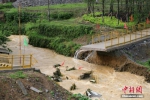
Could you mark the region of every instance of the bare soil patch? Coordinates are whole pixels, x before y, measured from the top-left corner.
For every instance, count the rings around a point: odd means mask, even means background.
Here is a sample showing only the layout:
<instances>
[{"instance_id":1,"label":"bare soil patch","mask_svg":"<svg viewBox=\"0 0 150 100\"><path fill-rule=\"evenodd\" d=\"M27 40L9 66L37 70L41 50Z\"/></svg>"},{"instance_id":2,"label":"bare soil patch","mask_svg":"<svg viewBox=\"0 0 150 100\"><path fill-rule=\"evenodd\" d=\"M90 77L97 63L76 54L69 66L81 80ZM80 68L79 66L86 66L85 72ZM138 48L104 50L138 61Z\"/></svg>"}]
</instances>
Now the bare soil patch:
<instances>
[{"instance_id":1,"label":"bare soil patch","mask_svg":"<svg viewBox=\"0 0 150 100\"><path fill-rule=\"evenodd\" d=\"M12 72L6 73L2 73L0 76L0 100L67 100L68 96L69 98L70 93L66 90L60 86L55 82L51 80L47 77L44 75L37 72L28 71L30 72L25 72L23 73L27 75L27 77L23 79L13 79L9 77L11 73ZM28 94L26 95L23 94L20 88L16 82L16 80L20 80L22 82L26 89ZM39 94L35 92L30 89L31 86L37 88L39 90L44 91L40 94ZM48 90L48 92L45 91Z\"/></svg>"}]
</instances>

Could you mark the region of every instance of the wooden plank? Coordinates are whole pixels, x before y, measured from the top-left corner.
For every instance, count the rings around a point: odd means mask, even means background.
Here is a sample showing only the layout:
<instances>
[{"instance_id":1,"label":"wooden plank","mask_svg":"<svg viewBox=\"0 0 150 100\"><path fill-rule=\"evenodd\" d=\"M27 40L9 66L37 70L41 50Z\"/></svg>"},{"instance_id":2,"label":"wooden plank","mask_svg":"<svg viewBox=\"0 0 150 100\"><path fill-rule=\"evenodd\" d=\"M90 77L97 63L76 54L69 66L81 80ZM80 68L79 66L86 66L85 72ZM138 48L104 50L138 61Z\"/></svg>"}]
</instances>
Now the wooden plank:
<instances>
[{"instance_id":1,"label":"wooden plank","mask_svg":"<svg viewBox=\"0 0 150 100\"><path fill-rule=\"evenodd\" d=\"M16 82L19 86L21 89L23 94L26 95L27 95L27 92L23 84L20 80L17 80Z\"/></svg>"},{"instance_id":2,"label":"wooden plank","mask_svg":"<svg viewBox=\"0 0 150 100\"><path fill-rule=\"evenodd\" d=\"M38 93L42 93L43 92L33 87L30 87L30 89Z\"/></svg>"}]
</instances>

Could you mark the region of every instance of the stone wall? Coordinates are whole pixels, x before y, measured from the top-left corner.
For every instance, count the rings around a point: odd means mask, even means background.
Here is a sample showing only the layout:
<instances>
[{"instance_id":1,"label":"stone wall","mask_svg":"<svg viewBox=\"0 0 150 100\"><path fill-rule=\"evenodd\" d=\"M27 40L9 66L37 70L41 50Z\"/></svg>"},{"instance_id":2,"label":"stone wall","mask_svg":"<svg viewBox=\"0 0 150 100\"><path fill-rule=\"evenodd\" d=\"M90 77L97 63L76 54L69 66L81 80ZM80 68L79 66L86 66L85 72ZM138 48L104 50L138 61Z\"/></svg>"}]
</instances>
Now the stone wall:
<instances>
[{"instance_id":1,"label":"stone wall","mask_svg":"<svg viewBox=\"0 0 150 100\"><path fill-rule=\"evenodd\" d=\"M43 5L47 5L48 4L48 0L17 0L17 1L13 3L14 8L15 7L18 7L19 2L20 2L22 7L34 6ZM82 0L49 0L50 2L50 4L59 4L70 3L75 3L84 1Z\"/></svg>"}]
</instances>

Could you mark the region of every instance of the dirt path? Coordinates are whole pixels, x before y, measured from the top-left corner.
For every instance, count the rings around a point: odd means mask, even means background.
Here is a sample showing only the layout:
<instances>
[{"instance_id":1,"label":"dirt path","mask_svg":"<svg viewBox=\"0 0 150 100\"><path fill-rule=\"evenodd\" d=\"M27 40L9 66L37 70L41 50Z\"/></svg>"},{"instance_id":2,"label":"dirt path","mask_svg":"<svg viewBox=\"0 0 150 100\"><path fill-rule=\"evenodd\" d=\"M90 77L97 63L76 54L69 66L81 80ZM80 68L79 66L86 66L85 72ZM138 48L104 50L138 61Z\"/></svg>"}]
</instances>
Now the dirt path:
<instances>
[{"instance_id":1,"label":"dirt path","mask_svg":"<svg viewBox=\"0 0 150 100\"><path fill-rule=\"evenodd\" d=\"M133 74L126 72L114 72L116 71L112 68L105 66L97 65L88 63L84 61L75 59L70 57L66 57L55 53L54 51L42 48L39 48L28 45L26 48L22 47L22 52L23 54L25 50L25 54L33 54L34 58L39 62L32 67L38 68L40 69L42 73L49 75L53 75L51 74L56 70L53 67L54 64L60 64L65 61L64 66L62 67L60 67L61 72L63 73L64 77L67 76L69 77L69 80L68 80L64 78L63 82L58 83L66 89L69 90L70 86L74 83L77 85L77 89L71 92L76 93L80 93L82 94L89 88L96 92L100 93L102 96L100 100L132 100L134 99L126 98L120 98L120 95L125 93L122 90L125 86L132 87L136 88L138 86L142 86L144 97L145 98L140 98L136 99L136 98L133 100L149 100L150 96L150 84L144 81L144 77ZM99 82L98 84L93 84L91 83L87 80L79 80L77 79L80 74L85 71L90 71L93 70L95 75L97 75ZM11 41L7 43L9 48L13 50L12 54L19 54L19 37L14 35L9 38L13 41ZM67 71L65 66L71 67L75 67L74 66L78 69L79 67L83 67L81 70Z\"/></svg>"}]
</instances>

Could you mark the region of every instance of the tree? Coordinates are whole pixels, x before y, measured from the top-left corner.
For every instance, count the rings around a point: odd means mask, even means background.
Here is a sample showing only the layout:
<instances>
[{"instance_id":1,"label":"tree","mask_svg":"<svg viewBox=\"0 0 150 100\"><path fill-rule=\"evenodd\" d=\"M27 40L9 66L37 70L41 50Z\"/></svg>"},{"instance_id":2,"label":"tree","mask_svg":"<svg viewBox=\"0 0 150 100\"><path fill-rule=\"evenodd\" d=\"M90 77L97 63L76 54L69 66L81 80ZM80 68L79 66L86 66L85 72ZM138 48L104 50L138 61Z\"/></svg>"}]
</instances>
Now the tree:
<instances>
[{"instance_id":1,"label":"tree","mask_svg":"<svg viewBox=\"0 0 150 100\"><path fill-rule=\"evenodd\" d=\"M111 18L112 20L113 10L113 6L114 0L111 0L110 3L110 8Z\"/></svg>"},{"instance_id":2,"label":"tree","mask_svg":"<svg viewBox=\"0 0 150 100\"><path fill-rule=\"evenodd\" d=\"M87 10L88 14L93 13L93 16L95 16L94 6L96 1L94 0L85 0L85 1L87 4Z\"/></svg>"},{"instance_id":3,"label":"tree","mask_svg":"<svg viewBox=\"0 0 150 100\"><path fill-rule=\"evenodd\" d=\"M48 19L50 22L50 5L49 7L50 3L49 0L48 1Z\"/></svg>"}]
</instances>

